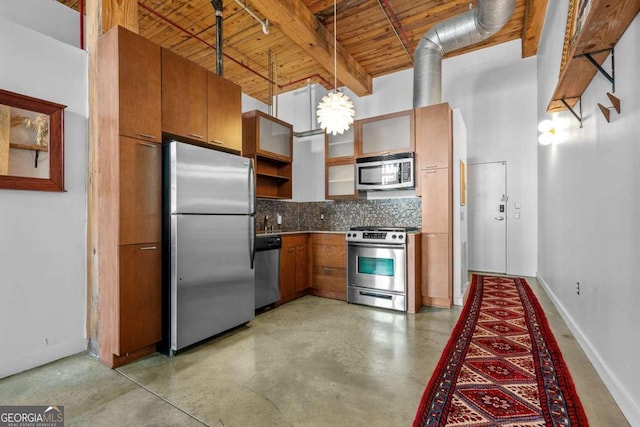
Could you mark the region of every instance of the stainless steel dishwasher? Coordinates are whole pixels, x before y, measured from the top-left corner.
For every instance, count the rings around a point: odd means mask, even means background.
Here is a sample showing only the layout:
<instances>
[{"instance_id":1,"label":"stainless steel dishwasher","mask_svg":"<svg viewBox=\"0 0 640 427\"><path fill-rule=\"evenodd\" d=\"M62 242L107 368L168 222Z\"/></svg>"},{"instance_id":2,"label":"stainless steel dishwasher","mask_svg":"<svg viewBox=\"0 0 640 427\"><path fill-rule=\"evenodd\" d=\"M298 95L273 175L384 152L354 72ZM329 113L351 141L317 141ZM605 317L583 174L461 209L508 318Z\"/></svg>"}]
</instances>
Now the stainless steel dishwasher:
<instances>
[{"instance_id":1,"label":"stainless steel dishwasher","mask_svg":"<svg viewBox=\"0 0 640 427\"><path fill-rule=\"evenodd\" d=\"M279 280L279 266L280 250L282 246L281 236L270 234L268 235L257 235L255 242L255 308L258 309L275 303L280 299Z\"/></svg>"}]
</instances>

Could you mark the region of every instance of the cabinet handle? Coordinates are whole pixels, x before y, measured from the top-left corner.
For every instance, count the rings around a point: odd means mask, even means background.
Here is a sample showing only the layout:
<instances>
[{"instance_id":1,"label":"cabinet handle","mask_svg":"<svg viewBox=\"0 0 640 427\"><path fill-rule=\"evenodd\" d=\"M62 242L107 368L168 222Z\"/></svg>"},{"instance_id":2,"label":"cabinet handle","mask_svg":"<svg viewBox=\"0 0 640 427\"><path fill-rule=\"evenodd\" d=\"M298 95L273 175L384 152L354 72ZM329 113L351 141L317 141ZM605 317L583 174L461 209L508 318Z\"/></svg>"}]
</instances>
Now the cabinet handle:
<instances>
[{"instance_id":1,"label":"cabinet handle","mask_svg":"<svg viewBox=\"0 0 640 427\"><path fill-rule=\"evenodd\" d=\"M157 248L157 246L150 246L146 247L141 247L140 249L141 251L152 250L156 250Z\"/></svg>"},{"instance_id":2,"label":"cabinet handle","mask_svg":"<svg viewBox=\"0 0 640 427\"><path fill-rule=\"evenodd\" d=\"M324 267L323 270L325 274L328 274L332 272L332 268L326 267Z\"/></svg>"},{"instance_id":3,"label":"cabinet handle","mask_svg":"<svg viewBox=\"0 0 640 427\"><path fill-rule=\"evenodd\" d=\"M433 169L437 167L437 165L428 165L423 168L424 169Z\"/></svg>"},{"instance_id":4,"label":"cabinet handle","mask_svg":"<svg viewBox=\"0 0 640 427\"><path fill-rule=\"evenodd\" d=\"M156 138L156 136L154 135L142 133L137 133L136 135L146 138L155 140Z\"/></svg>"},{"instance_id":5,"label":"cabinet handle","mask_svg":"<svg viewBox=\"0 0 640 427\"><path fill-rule=\"evenodd\" d=\"M215 139L211 140L212 143L220 145L222 145L226 144L222 141L216 140Z\"/></svg>"},{"instance_id":6,"label":"cabinet handle","mask_svg":"<svg viewBox=\"0 0 640 427\"><path fill-rule=\"evenodd\" d=\"M425 173L429 174L433 174L438 172L435 170L428 170L426 171L425 172Z\"/></svg>"},{"instance_id":7,"label":"cabinet handle","mask_svg":"<svg viewBox=\"0 0 640 427\"><path fill-rule=\"evenodd\" d=\"M141 142L137 142L137 144L147 147L156 149L155 148L158 146L155 144L153 144Z\"/></svg>"},{"instance_id":8,"label":"cabinet handle","mask_svg":"<svg viewBox=\"0 0 640 427\"><path fill-rule=\"evenodd\" d=\"M386 151L386 152L379 153L382 155L386 155L390 154L390 151Z\"/></svg>"},{"instance_id":9,"label":"cabinet handle","mask_svg":"<svg viewBox=\"0 0 640 427\"><path fill-rule=\"evenodd\" d=\"M197 134L193 133L189 133L189 137L190 136L200 139L204 139L204 136Z\"/></svg>"},{"instance_id":10,"label":"cabinet handle","mask_svg":"<svg viewBox=\"0 0 640 427\"><path fill-rule=\"evenodd\" d=\"M295 248L288 248L288 253L293 253L295 250Z\"/></svg>"}]
</instances>

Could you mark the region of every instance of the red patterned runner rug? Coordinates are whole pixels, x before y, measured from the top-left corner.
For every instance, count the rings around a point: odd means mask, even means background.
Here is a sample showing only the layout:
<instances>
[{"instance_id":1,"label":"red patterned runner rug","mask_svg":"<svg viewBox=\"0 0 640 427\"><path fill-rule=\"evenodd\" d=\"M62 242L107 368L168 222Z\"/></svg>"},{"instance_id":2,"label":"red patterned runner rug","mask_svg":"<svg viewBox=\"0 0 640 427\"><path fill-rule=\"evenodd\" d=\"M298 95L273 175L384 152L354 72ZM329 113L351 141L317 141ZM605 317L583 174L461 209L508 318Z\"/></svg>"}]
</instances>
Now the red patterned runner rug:
<instances>
[{"instance_id":1,"label":"red patterned runner rug","mask_svg":"<svg viewBox=\"0 0 640 427\"><path fill-rule=\"evenodd\" d=\"M474 275L468 299L447 345L424 393L413 426L508 426L513 427L536 426L588 426L588 422L565 363L539 303L525 279Z\"/></svg>"}]
</instances>

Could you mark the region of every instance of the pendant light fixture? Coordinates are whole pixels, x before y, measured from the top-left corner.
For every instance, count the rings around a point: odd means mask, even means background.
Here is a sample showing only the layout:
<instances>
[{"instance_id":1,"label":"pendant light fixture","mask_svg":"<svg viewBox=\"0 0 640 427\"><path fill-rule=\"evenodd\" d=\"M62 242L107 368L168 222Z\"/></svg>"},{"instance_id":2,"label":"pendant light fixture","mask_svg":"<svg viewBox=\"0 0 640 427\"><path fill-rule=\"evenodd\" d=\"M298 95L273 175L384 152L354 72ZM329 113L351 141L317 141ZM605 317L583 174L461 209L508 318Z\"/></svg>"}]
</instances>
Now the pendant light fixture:
<instances>
[{"instance_id":1,"label":"pendant light fixture","mask_svg":"<svg viewBox=\"0 0 640 427\"><path fill-rule=\"evenodd\" d=\"M337 8L336 0L334 0L334 89L323 97L317 108L317 116L320 126L326 132L335 135L344 133L353 123L355 114L353 104L346 94L341 93L337 89Z\"/></svg>"}]
</instances>

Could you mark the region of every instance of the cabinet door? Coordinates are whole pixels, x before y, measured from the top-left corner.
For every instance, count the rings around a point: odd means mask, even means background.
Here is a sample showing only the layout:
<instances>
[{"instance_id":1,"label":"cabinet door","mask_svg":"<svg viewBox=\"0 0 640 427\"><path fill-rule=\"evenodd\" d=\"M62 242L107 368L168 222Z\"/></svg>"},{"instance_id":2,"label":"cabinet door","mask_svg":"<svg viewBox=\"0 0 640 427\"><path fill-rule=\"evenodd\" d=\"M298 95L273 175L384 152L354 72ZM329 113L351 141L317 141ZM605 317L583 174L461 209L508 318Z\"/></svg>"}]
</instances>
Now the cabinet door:
<instances>
[{"instance_id":1,"label":"cabinet door","mask_svg":"<svg viewBox=\"0 0 640 427\"><path fill-rule=\"evenodd\" d=\"M356 138L358 142L359 150L358 157L364 157L389 154L393 153L414 151L415 146L413 132L413 110L406 111L362 120L356 121Z\"/></svg>"},{"instance_id":2,"label":"cabinet door","mask_svg":"<svg viewBox=\"0 0 640 427\"><path fill-rule=\"evenodd\" d=\"M126 137L121 137L119 151L119 168L120 172L119 187L120 198L119 203L119 241L121 245L128 244L154 242L161 241L162 203L161 199L162 177L162 154L161 145L138 140Z\"/></svg>"},{"instance_id":3,"label":"cabinet door","mask_svg":"<svg viewBox=\"0 0 640 427\"><path fill-rule=\"evenodd\" d=\"M427 234L422 235L422 276L423 278L421 290L422 296L428 298L431 305L446 306L450 306L451 302L452 287L451 274L451 253L449 240L449 234Z\"/></svg>"},{"instance_id":4,"label":"cabinet door","mask_svg":"<svg viewBox=\"0 0 640 427\"><path fill-rule=\"evenodd\" d=\"M151 141L161 143L161 48L148 40L121 27L118 27L118 65L119 95L119 134Z\"/></svg>"},{"instance_id":5,"label":"cabinet door","mask_svg":"<svg viewBox=\"0 0 640 427\"><path fill-rule=\"evenodd\" d=\"M355 169L354 160L353 159L327 164L326 165L326 171L325 196L327 199L354 198L356 193L355 186Z\"/></svg>"},{"instance_id":6,"label":"cabinet door","mask_svg":"<svg viewBox=\"0 0 640 427\"><path fill-rule=\"evenodd\" d=\"M424 170L421 175L422 207L422 231L432 233L449 233L451 221L451 195L449 183L449 168Z\"/></svg>"},{"instance_id":7,"label":"cabinet door","mask_svg":"<svg viewBox=\"0 0 640 427\"><path fill-rule=\"evenodd\" d=\"M221 76L208 72L208 94L207 98L208 108L208 142L214 145L240 152L242 151L242 121L241 98L241 87Z\"/></svg>"},{"instance_id":8,"label":"cabinet door","mask_svg":"<svg viewBox=\"0 0 640 427\"><path fill-rule=\"evenodd\" d=\"M448 103L446 103L415 109L415 133L417 157L417 170L436 168L443 168L450 167L452 152L452 119L451 110Z\"/></svg>"},{"instance_id":9,"label":"cabinet door","mask_svg":"<svg viewBox=\"0 0 640 427\"><path fill-rule=\"evenodd\" d=\"M328 161L343 158L353 158L355 155L355 143L354 126L352 126L346 131L340 135L325 134L325 161Z\"/></svg>"},{"instance_id":10,"label":"cabinet door","mask_svg":"<svg viewBox=\"0 0 640 427\"><path fill-rule=\"evenodd\" d=\"M291 160L292 154L292 127L274 118L260 115L258 118L258 134L257 151L262 154L269 155L288 160Z\"/></svg>"},{"instance_id":11,"label":"cabinet door","mask_svg":"<svg viewBox=\"0 0 640 427\"><path fill-rule=\"evenodd\" d=\"M181 57L166 49L162 49L162 131L205 142L207 138L207 70L200 66Z\"/></svg>"},{"instance_id":12,"label":"cabinet door","mask_svg":"<svg viewBox=\"0 0 640 427\"><path fill-rule=\"evenodd\" d=\"M306 244L299 244L296 248L296 260L295 273L296 277L295 282L295 291L297 292L305 290L309 287L309 269L308 248Z\"/></svg>"},{"instance_id":13,"label":"cabinet door","mask_svg":"<svg viewBox=\"0 0 640 427\"><path fill-rule=\"evenodd\" d=\"M280 254L280 293L281 300L295 293L296 291L296 250L295 246L285 246L284 243Z\"/></svg>"},{"instance_id":14,"label":"cabinet door","mask_svg":"<svg viewBox=\"0 0 640 427\"><path fill-rule=\"evenodd\" d=\"M162 309L161 280L161 243L156 243L142 245L125 245L119 247L119 264L120 270L119 293L119 336L118 355L122 356L128 353L159 342L161 338L161 313Z\"/></svg>"}]
</instances>

